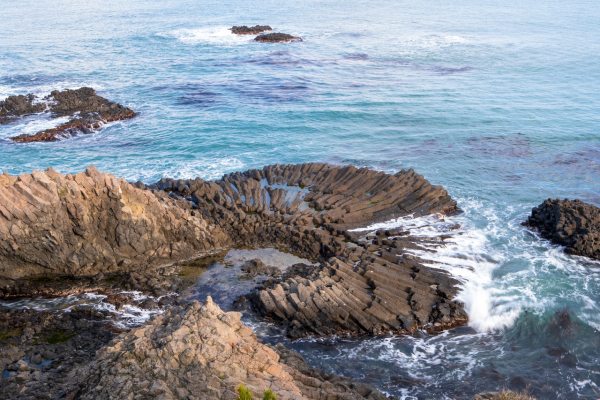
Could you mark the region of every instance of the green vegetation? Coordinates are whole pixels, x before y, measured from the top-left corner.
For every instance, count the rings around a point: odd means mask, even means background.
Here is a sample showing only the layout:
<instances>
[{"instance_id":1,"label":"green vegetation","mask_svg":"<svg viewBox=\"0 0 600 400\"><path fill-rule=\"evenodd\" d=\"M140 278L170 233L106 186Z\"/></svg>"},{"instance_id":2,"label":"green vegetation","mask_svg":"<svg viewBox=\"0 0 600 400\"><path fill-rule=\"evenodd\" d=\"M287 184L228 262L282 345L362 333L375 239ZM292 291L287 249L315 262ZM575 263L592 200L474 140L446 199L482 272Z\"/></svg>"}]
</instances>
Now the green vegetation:
<instances>
[{"instance_id":1,"label":"green vegetation","mask_svg":"<svg viewBox=\"0 0 600 400\"><path fill-rule=\"evenodd\" d=\"M56 344L66 342L72 339L76 334L76 332L74 332L69 334L65 332L57 332L55 333L45 340L48 344Z\"/></svg>"},{"instance_id":2,"label":"green vegetation","mask_svg":"<svg viewBox=\"0 0 600 400\"><path fill-rule=\"evenodd\" d=\"M253 211L250 211L246 212L246 215L258 215L258 212Z\"/></svg>"},{"instance_id":3,"label":"green vegetation","mask_svg":"<svg viewBox=\"0 0 600 400\"><path fill-rule=\"evenodd\" d=\"M0 331L0 341L5 341L9 339L11 337L20 336L21 334L22 329L20 328L15 328L17 329L9 330L4 330Z\"/></svg>"},{"instance_id":4,"label":"green vegetation","mask_svg":"<svg viewBox=\"0 0 600 400\"><path fill-rule=\"evenodd\" d=\"M305 189L305 186L303 185L299 185L300 190L301 189Z\"/></svg>"},{"instance_id":5,"label":"green vegetation","mask_svg":"<svg viewBox=\"0 0 600 400\"><path fill-rule=\"evenodd\" d=\"M249 388L246 388L242 383L237 389L238 395L235 400L252 400L253 398Z\"/></svg>"},{"instance_id":6,"label":"green vegetation","mask_svg":"<svg viewBox=\"0 0 600 400\"><path fill-rule=\"evenodd\" d=\"M253 398L250 389L241 384L237 389L238 395L235 400L252 400ZM266 389L262 398L262 400L276 400L277 398L276 396L271 389Z\"/></svg>"},{"instance_id":7,"label":"green vegetation","mask_svg":"<svg viewBox=\"0 0 600 400\"><path fill-rule=\"evenodd\" d=\"M382 201L380 200L376 201L375 201L368 203L368 206L371 206L379 203L380 202Z\"/></svg>"},{"instance_id":8,"label":"green vegetation","mask_svg":"<svg viewBox=\"0 0 600 400\"><path fill-rule=\"evenodd\" d=\"M62 197L66 196L67 192L67 191L66 187L61 187L58 193L60 197Z\"/></svg>"},{"instance_id":9,"label":"green vegetation","mask_svg":"<svg viewBox=\"0 0 600 400\"><path fill-rule=\"evenodd\" d=\"M265 389L264 395L262 400L276 400L276 396L272 391L271 389L267 389L266 391Z\"/></svg>"}]
</instances>

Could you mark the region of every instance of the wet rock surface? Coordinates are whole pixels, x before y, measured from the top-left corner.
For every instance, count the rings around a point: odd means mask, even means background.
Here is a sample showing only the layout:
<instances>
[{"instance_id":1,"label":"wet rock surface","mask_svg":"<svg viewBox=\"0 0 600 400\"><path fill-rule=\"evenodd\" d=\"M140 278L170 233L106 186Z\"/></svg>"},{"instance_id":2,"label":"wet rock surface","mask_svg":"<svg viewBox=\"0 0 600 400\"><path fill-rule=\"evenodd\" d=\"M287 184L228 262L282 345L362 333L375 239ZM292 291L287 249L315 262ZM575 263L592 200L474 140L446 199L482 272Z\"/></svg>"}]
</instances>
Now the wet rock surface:
<instances>
[{"instance_id":1,"label":"wet rock surface","mask_svg":"<svg viewBox=\"0 0 600 400\"><path fill-rule=\"evenodd\" d=\"M258 36L253 40L260 42L266 42L270 43L281 42L298 41L302 41L302 38L283 33L271 33L267 34L263 34Z\"/></svg>"},{"instance_id":2,"label":"wet rock surface","mask_svg":"<svg viewBox=\"0 0 600 400\"><path fill-rule=\"evenodd\" d=\"M85 309L75 309L69 312L24 310L0 310L0 369L5 377L0 380L0 393L4 399L49 399L62 398L77 390L80 376L76 373L94 359L97 350L108 343L121 330L105 320L110 317L107 313Z\"/></svg>"},{"instance_id":3,"label":"wet rock surface","mask_svg":"<svg viewBox=\"0 0 600 400\"><path fill-rule=\"evenodd\" d=\"M299 354L286 350L282 345L274 348L258 343L252 329L240 323L241 314L236 312L223 312L209 297L204 304L195 301L184 307L172 309L165 314L154 317L150 323L120 336L98 353L98 358L81 376L78 396L83 399L141 398L184 399L236 399L236 388L243 384L251 390L255 397L261 396L265 390L270 388L280 399L386 399L384 395L368 385L358 383L333 375L329 375L309 368Z\"/></svg>"},{"instance_id":4,"label":"wet rock surface","mask_svg":"<svg viewBox=\"0 0 600 400\"><path fill-rule=\"evenodd\" d=\"M523 225L537 228L542 236L556 244L566 246L565 253L589 257L600 261L600 208L578 200L572 200L547 199L540 206L533 208L531 215Z\"/></svg>"},{"instance_id":5,"label":"wet rock surface","mask_svg":"<svg viewBox=\"0 0 600 400\"><path fill-rule=\"evenodd\" d=\"M50 95L44 98L42 102L34 102L37 98L32 94L25 96L12 96L0 103L0 123L6 123L11 122L22 116L35 113L44 112L50 113L52 118L71 116L69 121L54 128L42 131L32 135L24 134L10 139L17 142L55 141L59 138L78 133L92 133L106 123L135 117L134 111L97 95L93 88L84 87L76 90L52 91Z\"/></svg>"},{"instance_id":6,"label":"wet rock surface","mask_svg":"<svg viewBox=\"0 0 600 400\"><path fill-rule=\"evenodd\" d=\"M33 94L25 95L10 96L6 99L0 102L0 124L6 124L14 121L18 118L23 116L43 112L46 108L46 104L35 102L36 98Z\"/></svg>"},{"instance_id":7,"label":"wet rock surface","mask_svg":"<svg viewBox=\"0 0 600 400\"><path fill-rule=\"evenodd\" d=\"M256 25L252 27L244 26L233 26L233 27L229 29L231 30L233 34L241 35L252 34L258 34L263 32L272 30L273 29L269 26L264 26Z\"/></svg>"}]
</instances>

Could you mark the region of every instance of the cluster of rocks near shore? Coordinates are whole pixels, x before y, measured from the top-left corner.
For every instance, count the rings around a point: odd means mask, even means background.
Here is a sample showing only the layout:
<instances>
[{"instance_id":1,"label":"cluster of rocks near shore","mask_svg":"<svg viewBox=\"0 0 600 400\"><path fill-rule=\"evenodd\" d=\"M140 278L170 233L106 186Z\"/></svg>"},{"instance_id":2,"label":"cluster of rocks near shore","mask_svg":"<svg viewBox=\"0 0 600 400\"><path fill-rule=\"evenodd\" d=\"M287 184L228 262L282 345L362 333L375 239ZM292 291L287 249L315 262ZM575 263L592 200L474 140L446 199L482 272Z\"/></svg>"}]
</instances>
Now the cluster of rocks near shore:
<instances>
[{"instance_id":1,"label":"cluster of rocks near shore","mask_svg":"<svg viewBox=\"0 0 600 400\"><path fill-rule=\"evenodd\" d=\"M523 225L537 228L543 238L550 240L554 243L565 247L565 253L588 257L600 261L600 208L579 200L572 200L547 199L540 206L533 208L531 215Z\"/></svg>"},{"instance_id":2,"label":"cluster of rocks near shore","mask_svg":"<svg viewBox=\"0 0 600 400\"><path fill-rule=\"evenodd\" d=\"M242 35L260 34L253 40L255 41L267 43L287 42L294 41L302 41L302 38L293 36L285 33L281 33L277 32L273 33L263 34L263 32L270 31L273 29L269 26L256 25L252 27L244 26L234 26L229 29L233 34Z\"/></svg>"},{"instance_id":3,"label":"cluster of rocks near shore","mask_svg":"<svg viewBox=\"0 0 600 400\"><path fill-rule=\"evenodd\" d=\"M106 123L135 117L134 111L97 95L94 89L86 87L74 90L52 91L51 94L39 100L34 94L11 96L0 102L0 124L5 124L13 122L24 116L41 113L50 113L51 118L70 117L69 121L56 127L38 132L34 134L24 134L9 138L15 142L26 142L55 141L62 137L80 133L87 134L92 133Z\"/></svg>"}]
</instances>

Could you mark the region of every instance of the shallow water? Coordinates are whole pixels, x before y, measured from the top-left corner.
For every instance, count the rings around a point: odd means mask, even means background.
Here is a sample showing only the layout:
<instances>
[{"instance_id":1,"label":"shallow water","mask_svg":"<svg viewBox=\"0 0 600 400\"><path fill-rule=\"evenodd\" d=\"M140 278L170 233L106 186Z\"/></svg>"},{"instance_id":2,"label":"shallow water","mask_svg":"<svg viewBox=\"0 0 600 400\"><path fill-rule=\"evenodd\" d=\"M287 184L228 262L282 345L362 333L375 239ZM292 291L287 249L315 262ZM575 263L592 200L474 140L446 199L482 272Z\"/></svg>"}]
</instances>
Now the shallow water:
<instances>
[{"instance_id":1,"label":"shallow water","mask_svg":"<svg viewBox=\"0 0 600 400\"><path fill-rule=\"evenodd\" d=\"M447 189L466 213L452 218L462 225L463 235L431 257L465 281L461 298L468 306L471 327L434 337L355 340L335 346L304 342L294 344L312 363L365 380L390 393L415 398L465 397L481 388L530 383L541 399L597 399L600 392L600 316L599 264L565 254L520 226L532 207L549 197L578 198L599 205L600 145L598 141L600 82L597 55L600 48L599 9L593 1L557 2L533 0L443 2L383 1L242 3L238 2L135 1L88 4L67 0L53 5L29 1L3 4L0 37L0 98L13 94L46 94L57 88L93 86L99 94L141 112L135 119L107 125L97 133L53 143L16 144L0 139L0 171L16 174L52 166L62 173L79 172L91 164L128 179L152 182L162 177L215 179L226 173L276 163L315 161L366 166L389 172L411 167ZM228 26L260 23L305 39L303 43L261 44L228 34ZM28 119L22 124L0 125L0 138L42 129L58 121ZM557 312L568 308L575 327L569 337L553 337L548 327ZM562 347L577 358L575 367L558 352L545 347ZM422 382L406 390L411 377Z\"/></svg>"}]
</instances>

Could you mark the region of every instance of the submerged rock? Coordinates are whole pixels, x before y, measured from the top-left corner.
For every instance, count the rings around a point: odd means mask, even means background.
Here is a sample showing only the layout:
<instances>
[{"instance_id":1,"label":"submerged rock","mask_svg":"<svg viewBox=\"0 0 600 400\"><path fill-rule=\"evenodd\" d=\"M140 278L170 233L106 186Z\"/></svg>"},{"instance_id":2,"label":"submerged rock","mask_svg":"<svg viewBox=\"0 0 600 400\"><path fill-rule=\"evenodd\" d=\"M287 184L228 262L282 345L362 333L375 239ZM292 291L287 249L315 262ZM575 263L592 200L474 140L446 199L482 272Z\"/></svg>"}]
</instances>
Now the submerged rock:
<instances>
[{"instance_id":1,"label":"submerged rock","mask_svg":"<svg viewBox=\"0 0 600 400\"><path fill-rule=\"evenodd\" d=\"M44 98L45 103L33 103L36 97L32 95L24 96L12 96L0 103L0 123L5 123L13 121L18 117L44 111L49 112L53 118L71 116L69 121L54 128L42 131L35 134L23 134L9 139L18 142L57 141L59 137L77 133L91 133L106 123L131 118L136 115L132 110L121 105L110 101L97 95L93 88L84 87L76 90L52 91L50 95Z\"/></svg>"},{"instance_id":2,"label":"submerged rock","mask_svg":"<svg viewBox=\"0 0 600 400\"><path fill-rule=\"evenodd\" d=\"M263 32L272 30L273 29L269 26L264 26L256 25L252 27L244 26L233 26L233 27L229 29L231 30L233 34L241 35L252 34L258 34Z\"/></svg>"},{"instance_id":3,"label":"submerged rock","mask_svg":"<svg viewBox=\"0 0 600 400\"><path fill-rule=\"evenodd\" d=\"M274 277L275 278L281 276L281 270L277 267L265 265L260 259L254 259L246 262L244 264L241 268L242 272L246 272L244 275L240 276L239 280L247 280L252 279L259 275L264 276Z\"/></svg>"},{"instance_id":4,"label":"submerged rock","mask_svg":"<svg viewBox=\"0 0 600 400\"><path fill-rule=\"evenodd\" d=\"M302 38L283 33L271 33L267 34L263 34L258 36L253 40L260 42L268 42L272 43L277 42L302 41Z\"/></svg>"},{"instance_id":5,"label":"submerged rock","mask_svg":"<svg viewBox=\"0 0 600 400\"><path fill-rule=\"evenodd\" d=\"M578 200L570 200L548 199L539 206L532 209L532 213L524 225L537 228L543 238L550 240L554 243L566 247L565 252L569 254L584 256L600 260L600 208Z\"/></svg>"},{"instance_id":6,"label":"submerged rock","mask_svg":"<svg viewBox=\"0 0 600 400\"><path fill-rule=\"evenodd\" d=\"M79 395L81 399L146 398L181 399L199 398L236 399L236 390L241 384L249 388L255 398L261 398L266 389L271 389L279 399L361 399L382 400L387 398L371 386L309 368L303 358L297 353L288 350L282 345L271 347L259 343L252 329L244 325L240 320L241 314L237 312L224 312L208 297L204 304L194 301L185 307L172 309L163 315L156 316L148 323L121 336L99 352L97 359L80 378L81 389Z\"/></svg>"}]
</instances>

